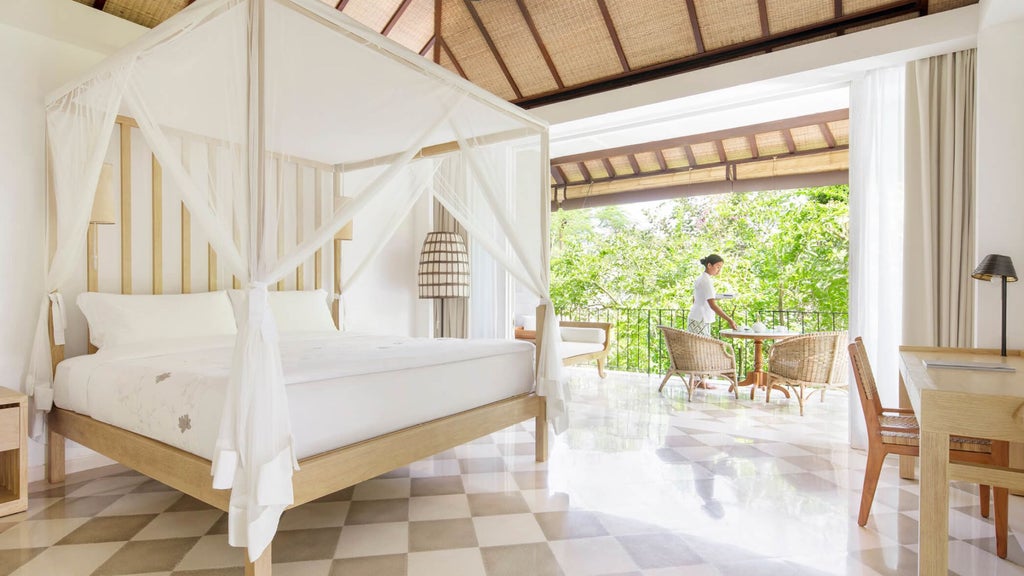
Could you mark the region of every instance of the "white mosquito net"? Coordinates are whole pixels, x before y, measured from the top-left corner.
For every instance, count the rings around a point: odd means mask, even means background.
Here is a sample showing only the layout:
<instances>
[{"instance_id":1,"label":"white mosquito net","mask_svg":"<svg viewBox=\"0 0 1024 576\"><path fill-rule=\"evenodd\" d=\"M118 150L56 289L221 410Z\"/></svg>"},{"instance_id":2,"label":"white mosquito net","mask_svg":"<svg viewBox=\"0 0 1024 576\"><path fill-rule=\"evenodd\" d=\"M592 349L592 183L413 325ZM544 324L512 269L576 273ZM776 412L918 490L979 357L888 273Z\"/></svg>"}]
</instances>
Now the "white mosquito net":
<instances>
[{"instance_id":1,"label":"white mosquito net","mask_svg":"<svg viewBox=\"0 0 1024 576\"><path fill-rule=\"evenodd\" d=\"M376 214L374 225L361 227L382 247L423 193L432 193L457 217L477 243L544 302L548 297L548 193L546 125L507 103L380 36L316 0L199 0L108 60L88 77L56 92L47 103L47 132L56 209L56 253L49 263L46 284L51 296L41 308L26 391L40 412L53 404L46 320L48 307L61 319L60 298L52 295L67 281L83 251L91 206L106 147L118 113L131 116L180 194L194 225L204 233L225 270L243 283L248 297L247 315L241 323L212 471L214 488L230 489L230 544L247 547L251 560L258 558L275 533L280 514L292 501L291 475L297 464L292 449L288 410L274 320L267 306L267 289L306 260L357 214ZM307 176L316 185L344 189L345 202L334 200L314 232L301 240L282 245L280 230L294 214L292 195L304 193L291 183L299 170L291 161L297 158L326 167ZM548 397L548 414L559 432L564 426L557 323L548 305L543 349L539 350L537 393ZM351 286L376 254L370 251L361 262L351 263L345 285Z\"/></svg>"}]
</instances>

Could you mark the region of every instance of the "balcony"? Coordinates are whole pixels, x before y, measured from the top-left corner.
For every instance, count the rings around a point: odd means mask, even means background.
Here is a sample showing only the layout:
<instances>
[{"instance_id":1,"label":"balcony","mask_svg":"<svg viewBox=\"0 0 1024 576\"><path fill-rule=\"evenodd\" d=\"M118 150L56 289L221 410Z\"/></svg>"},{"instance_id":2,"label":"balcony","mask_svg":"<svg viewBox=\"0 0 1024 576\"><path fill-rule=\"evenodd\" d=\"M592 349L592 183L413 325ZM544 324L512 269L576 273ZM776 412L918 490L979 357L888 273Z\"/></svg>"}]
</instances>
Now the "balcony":
<instances>
[{"instance_id":1,"label":"balcony","mask_svg":"<svg viewBox=\"0 0 1024 576\"><path fill-rule=\"evenodd\" d=\"M689 309L597 308L576 308L556 311L561 320L608 322L612 324L612 343L607 365L608 370L654 374L664 373L668 369L669 361L664 341L657 327L663 325L685 329ZM738 324L751 325L756 322L761 322L768 326L783 326L790 330L803 333L823 331L846 330L848 326L848 314L844 311L766 310L748 310L737 309L728 311ZM753 343L747 340L741 341L731 341L736 354L737 366L742 375L753 369ZM719 338L720 330L729 326L719 318L712 328L712 337Z\"/></svg>"}]
</instances>

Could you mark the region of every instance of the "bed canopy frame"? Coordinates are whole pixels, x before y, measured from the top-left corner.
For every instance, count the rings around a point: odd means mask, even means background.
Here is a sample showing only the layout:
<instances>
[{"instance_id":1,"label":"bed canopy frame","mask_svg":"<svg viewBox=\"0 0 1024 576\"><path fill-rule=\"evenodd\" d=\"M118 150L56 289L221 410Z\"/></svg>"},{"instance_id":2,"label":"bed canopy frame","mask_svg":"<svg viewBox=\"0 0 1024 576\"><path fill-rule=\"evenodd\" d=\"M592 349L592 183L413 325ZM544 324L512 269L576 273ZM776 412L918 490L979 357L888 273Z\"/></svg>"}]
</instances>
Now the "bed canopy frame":
<instances>
[{"instance_id":1,"label":"bed canopy frame","mask_svg":"<svg viewBox=\"0 0 1024 576\"><path fill-rule=\"evenodd\" d=\"M248 547L248 568L269 573L269 546L282 510L326 488L324 471L355 470L345 481L384 471L415 456L397 441L386 446L399 455L360 467L366 448L356 444L325 466L308 458L300 468L294 456L276 330L267 302L267 290L307 260L358 214L379 214L379 247L401 224L408 209L427 190L464 226L471 238L544 303L548 297L548 157L546 124L355 22L317 0L199 0L107 60L86 77L57 90L47 101L47 137L53 197L55 251L48 263L46 285L50 295L41 306L26 388L38 415L52 407L52 367L63 343L63 305L58 291L75 270L84 247L95 189L116 117L131 116L186 207L192 224L205 234L220 266L240 282L249 302L236 339L236 351L213 462L191 462L189 472L212 471L213 484L178 487L230 512L230 544ZM479 436L498 424L538 416L538 460L546 415L558 433L565 425L556 321L551 306L544 306L542 328L547 337L538 340L536 398L532 395L468 412L460 423ZM278 242L289 202L280 165L297 157L328 167L348 197L301 241L286 247ZM146 463L147 439L125 440L131 434L57 409L50 415L51 439L99 437L100 450L148 474L177 474ZM418 454L466 436L438 423L446 441L419 444ZM353 270L350 286L373 254ZM32 425L34 436L42 434L40 417ZM62 451L61 441L55 441L49 453ZM170 461L186 463L184 452Z\"/></svg>"}]
</instances>

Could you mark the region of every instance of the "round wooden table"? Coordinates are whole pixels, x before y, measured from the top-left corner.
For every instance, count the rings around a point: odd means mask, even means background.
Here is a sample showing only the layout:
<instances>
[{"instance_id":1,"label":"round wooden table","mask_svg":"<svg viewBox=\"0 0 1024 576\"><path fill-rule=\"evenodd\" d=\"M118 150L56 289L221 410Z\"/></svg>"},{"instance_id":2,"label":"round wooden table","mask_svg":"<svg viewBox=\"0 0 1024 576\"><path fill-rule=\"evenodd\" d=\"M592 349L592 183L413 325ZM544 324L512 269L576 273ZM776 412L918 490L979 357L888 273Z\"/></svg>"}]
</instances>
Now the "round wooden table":
<instances>
[{"instance_id":1,"label":"round wooden table","mask_svg":"<svg viewBox=\"0 0 1024 576\"><path fill-rule=\"evenodd\" d=\"M738 382L738 386L751 386L750 398L753 399L757 389L766 387L767 381L767 375L763 369L763 345L764 341L782 339L800 334L796 332L778 332L774 331L760 332L733 330L720 330L720 336L728 338L754 340L754 369L748 373L743 381ZM790 396L789 391L781 386L773 384L773 389L780 390L788 399Z\"/></svg>"}]
</instances>

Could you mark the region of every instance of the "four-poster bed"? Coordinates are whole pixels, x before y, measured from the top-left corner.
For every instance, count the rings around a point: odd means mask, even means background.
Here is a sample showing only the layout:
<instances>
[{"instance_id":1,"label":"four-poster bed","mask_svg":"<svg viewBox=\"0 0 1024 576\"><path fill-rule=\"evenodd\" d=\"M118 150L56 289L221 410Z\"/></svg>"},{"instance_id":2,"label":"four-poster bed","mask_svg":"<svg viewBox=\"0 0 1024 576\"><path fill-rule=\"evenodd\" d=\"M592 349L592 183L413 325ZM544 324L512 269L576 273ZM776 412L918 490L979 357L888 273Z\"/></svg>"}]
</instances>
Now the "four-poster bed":
<instances>
[{"instance_id":1,"label":"four-poster bed","mask_svg":"<svg viewBox=\"0 0 1024 576\"><path fill-rule=\"evenodd\" d=\"M269 574L269 546L283 510L516 423L536 418L537 460L546 458L546 423L565 428L557 325L548 298L548 215L547 128L543 122L407 51L315 0L200 0L109 59L86 78L57 91L47 102L47 131L53 187L55 252L49 262L46 285L51 294L41 307L26 390L38 411L48 411L50 479L63 477L63 439L68 437L229 513L229 542L248 548L247 573ZM369 269L421 196L428 192L463 225L472 241L540 300L534 389L304 457L293 445L282 338L271 310L272 290L294 274L301 289L304 264L322 274L320 253L357 214L365 250L343 284L348 288ZM154 168L180 198L182 223L205 234L211 266L243 291L230 368L225 369L223 415L208 459L61 407L53 408L52 371L63 356L65 309L58 293L75 270L85 242L90 207L115 120L130 117L153 154ZM315 219L306 219L298 206L318 206ZM122 278L122 293L139 293L139 289ZM182 265L182 293L190 288Z\"/></svg>"}]
</instances>

